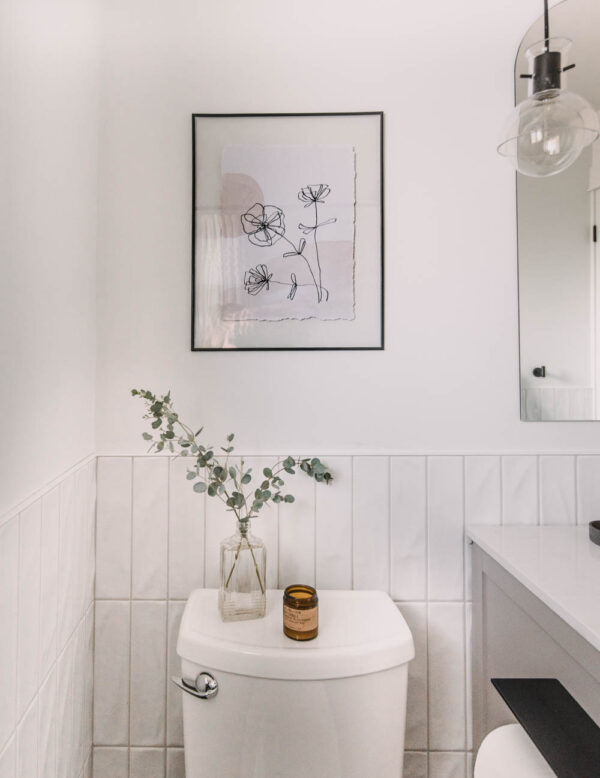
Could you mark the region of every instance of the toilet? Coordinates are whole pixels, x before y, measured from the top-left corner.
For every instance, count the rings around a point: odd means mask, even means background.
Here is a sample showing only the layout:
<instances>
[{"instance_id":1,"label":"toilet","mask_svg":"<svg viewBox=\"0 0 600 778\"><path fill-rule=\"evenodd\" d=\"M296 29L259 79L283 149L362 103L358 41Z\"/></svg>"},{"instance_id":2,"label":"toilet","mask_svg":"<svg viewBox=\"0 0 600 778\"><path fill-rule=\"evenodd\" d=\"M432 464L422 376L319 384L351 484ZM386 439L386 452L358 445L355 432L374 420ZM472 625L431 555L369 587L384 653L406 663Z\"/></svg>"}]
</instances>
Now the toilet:
<instances>
[{"instance_id":1,"label":"toilet","mask_svg":"<svg viewBox=\"0 0 600 778\"><path fill-rule=\"evenodd\" d=\"M195 590L186 604L176 649L181 661L181 676L172 679L182 690L186 778L395 778L402 777L408 664L414 656L413 636L398 609L386 593L371 591L319 591L319 636L312 641L297 642L286 637L282 630L282 590L267 591L267 613L264 619L223 623L217 610L217 590Z\"/></svg>"},{"instance_id":2,"label":"toilet","mask_svg":"<svg viewBox=\"0 0 600 778\"><path fill-rule=\"evenodd\" d=\"M510 724L496 728L483 739L477 757L474 770L474 778L556 778L556 775L520 724Z\"/></svg>"}]
</instances>

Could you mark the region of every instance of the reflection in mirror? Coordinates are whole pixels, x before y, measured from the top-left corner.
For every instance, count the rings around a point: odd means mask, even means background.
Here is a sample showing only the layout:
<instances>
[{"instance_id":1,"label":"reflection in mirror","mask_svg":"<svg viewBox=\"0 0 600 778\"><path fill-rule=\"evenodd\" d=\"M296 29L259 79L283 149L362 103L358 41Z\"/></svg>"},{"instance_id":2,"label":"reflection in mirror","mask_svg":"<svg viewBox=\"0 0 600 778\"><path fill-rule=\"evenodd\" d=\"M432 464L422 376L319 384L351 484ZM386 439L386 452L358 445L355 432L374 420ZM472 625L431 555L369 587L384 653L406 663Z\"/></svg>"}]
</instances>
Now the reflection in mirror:
<instances>
[{"instance_id":1,"label":"reflection in mirror","mask_svg":"<svg viewBox=\"0 0 600 778\"><path fill-rule=\"evenodd\" d=\"M577 161L565 171L548 178L532 178L517 174L520 342L521 417L525 420L600 420L600 275L596 273L595 225L600 217L600 145L599 141L583 150ZM596 0L566 0L550 10L552 34L573 40L568 62L577 66L563 76L563 87L585 97L597 112L600 108L600 2ZM530 71L525 53L530 46L544 37L543 18L539 18L523 39L516 61L515 84L517 104L527 96L527 82L519 76Z\"/></svg>"}]
</instances>

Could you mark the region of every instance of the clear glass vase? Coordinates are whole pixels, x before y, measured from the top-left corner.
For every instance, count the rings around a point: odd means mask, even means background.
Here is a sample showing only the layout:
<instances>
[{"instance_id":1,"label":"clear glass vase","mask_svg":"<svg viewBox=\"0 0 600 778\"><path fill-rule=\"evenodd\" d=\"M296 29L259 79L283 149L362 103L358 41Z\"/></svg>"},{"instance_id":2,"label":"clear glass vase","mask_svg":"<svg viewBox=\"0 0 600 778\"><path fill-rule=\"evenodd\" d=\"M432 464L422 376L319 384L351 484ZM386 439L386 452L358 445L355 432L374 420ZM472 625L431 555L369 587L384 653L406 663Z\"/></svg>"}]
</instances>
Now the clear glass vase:
<instances>
[{"instance_id":1,"label":"clear glass vase","mask_svg":"<svg viewBox=\"0 0 600 778\"><path fill-rule=\"evenodd\" d=\"M219 608L223 621L231 621L260 618L265 616L266 608L266 549L262 540L250 534L250 521L238 522L236 533L222 541L220 547L220 579Z\"/></svg>"}]
</instances>

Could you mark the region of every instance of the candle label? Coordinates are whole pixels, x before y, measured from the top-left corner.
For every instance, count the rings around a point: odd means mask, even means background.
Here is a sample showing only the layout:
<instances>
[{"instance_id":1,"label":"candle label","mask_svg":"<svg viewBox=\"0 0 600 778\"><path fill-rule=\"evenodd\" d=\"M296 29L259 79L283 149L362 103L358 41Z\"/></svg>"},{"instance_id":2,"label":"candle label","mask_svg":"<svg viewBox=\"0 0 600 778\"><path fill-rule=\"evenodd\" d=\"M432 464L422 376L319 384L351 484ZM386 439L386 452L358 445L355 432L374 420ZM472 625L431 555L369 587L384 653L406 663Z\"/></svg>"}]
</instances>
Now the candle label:
<instances>
[{"instance_id":1,"label":"candle label","mask_svg":"<svg viewBox=\"0 0 600 778\"><path fill-rule=\"evenodd\" d=\"M299 632L307 632L316 629L318 625L318 607L303 610L284 605L283 609L284 621L284 625L289 629Z\"/></svg>"}]
</instances>

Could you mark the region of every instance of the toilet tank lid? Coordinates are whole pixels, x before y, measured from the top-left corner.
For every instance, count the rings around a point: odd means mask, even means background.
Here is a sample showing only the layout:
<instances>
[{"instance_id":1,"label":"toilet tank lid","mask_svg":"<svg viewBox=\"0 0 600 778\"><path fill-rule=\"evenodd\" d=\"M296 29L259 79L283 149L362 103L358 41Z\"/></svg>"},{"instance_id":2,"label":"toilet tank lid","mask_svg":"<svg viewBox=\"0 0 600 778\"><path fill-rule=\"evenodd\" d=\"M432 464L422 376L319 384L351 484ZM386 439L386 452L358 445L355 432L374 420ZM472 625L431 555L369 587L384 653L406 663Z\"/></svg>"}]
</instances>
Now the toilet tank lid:
<instances>
[{"instance_id":1,"label":"toilet tank lid","mask_svg":"<svg viewBox=\"0 0 600 778\"><path fill-rule=\"evenodd\" d=\"M282 631L283 590L267 590L267 615L261 619L223 623L218 610L218 589L200 589L192 593L185 607L178 638L177 652L181 658L205 667L247 676L292 680L318 680L356 676L382 671L409 662L414 656L414 646L411 633L403 617L388 595L379 591L351 591L329 590L319 591L319 636L312 641L298 642L286 637Z\"/></svg>"}]
</instances>

